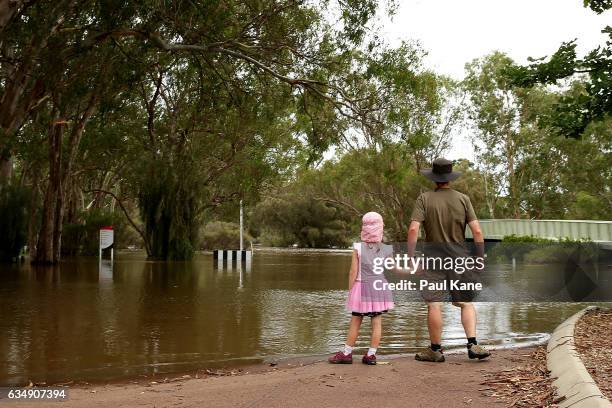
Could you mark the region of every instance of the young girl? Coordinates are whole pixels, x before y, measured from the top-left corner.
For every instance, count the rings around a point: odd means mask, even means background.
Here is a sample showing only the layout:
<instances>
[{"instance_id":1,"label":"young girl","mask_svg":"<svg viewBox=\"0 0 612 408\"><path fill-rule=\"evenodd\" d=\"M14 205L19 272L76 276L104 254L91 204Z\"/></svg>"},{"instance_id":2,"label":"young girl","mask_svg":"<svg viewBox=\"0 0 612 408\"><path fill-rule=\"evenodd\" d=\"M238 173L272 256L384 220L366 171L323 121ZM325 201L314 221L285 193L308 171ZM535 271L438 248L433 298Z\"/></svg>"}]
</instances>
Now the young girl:
<instances>
[{"instance_id":1,"label":"young girl","mask_svg":"<svg viewBox=\"0 0 612 408\"><path fill-rule=\"evenodd\" d=\"M372 329L370 347L367 353L362 359L362 363L370 365L376 365L376 351L380 342L382 327L382 314L393 308L394 304L390 290L385 286L384 291L382 284L387 282L383 274L374 267L374 258L380 258L384 259L393 256L393 246L382 244L383 232L383 220L381 215L375 212L368 212L362 217L361 242L353 244L352 262L349 277L349 293L346 308L352 315L346 343L343 350L330 357L328 361L334 364L352 364L352 353L364 315L370 317Z\"/></svg>"}]
</instances>

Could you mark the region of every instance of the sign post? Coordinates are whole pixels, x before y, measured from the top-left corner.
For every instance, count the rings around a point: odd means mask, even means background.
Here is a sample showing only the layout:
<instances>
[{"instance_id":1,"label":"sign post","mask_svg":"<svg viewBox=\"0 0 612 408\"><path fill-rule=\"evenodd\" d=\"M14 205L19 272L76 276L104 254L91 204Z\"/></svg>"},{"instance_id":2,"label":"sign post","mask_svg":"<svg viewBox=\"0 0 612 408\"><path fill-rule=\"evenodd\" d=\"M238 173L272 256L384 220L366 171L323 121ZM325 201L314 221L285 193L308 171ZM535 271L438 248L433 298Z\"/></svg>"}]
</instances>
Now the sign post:
<instances>
[{"instance_id":1,"label":"sign post","mask_svg":"<svg viewBox=\"0 0 612 408\"><path fill-rule=\"evenodd\" d=\"M240 200L240 251L243 251L243 202L244 201Z\"/></svg>"},{"instance_id":2,"label":"sign post","mask_svg":"<svg viewBox=\"0 0 612 408\"><path fill-rule=\"evenodd\" d=\"M100 228L100 236L99 255L100 262L102 258L102 253L103 249L111 248L111 264L114 259L114 250L113 246L114 242L114 231L112 226L108 226Z\"/></svg>"}]
</instances>

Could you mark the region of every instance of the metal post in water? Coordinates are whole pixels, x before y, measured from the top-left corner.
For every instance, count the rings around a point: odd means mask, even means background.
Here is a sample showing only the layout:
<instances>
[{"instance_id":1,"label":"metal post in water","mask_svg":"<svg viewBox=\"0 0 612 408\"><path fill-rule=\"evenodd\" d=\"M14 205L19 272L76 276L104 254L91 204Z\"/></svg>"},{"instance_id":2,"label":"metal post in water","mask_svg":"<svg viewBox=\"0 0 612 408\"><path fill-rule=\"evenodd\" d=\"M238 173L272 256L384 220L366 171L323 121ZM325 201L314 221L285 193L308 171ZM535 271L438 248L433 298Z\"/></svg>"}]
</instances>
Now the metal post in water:
<instances>
[{"instance_id":1,"label":"metal post in water","mask_svg":"<svg viewBox=\"0 0 612 408\"><path fill-rule=\"evenodd\" d=\"M243 202L244 201L240 200L240 250L242 253L243 249Z\"/></svg>"}]
</instances>

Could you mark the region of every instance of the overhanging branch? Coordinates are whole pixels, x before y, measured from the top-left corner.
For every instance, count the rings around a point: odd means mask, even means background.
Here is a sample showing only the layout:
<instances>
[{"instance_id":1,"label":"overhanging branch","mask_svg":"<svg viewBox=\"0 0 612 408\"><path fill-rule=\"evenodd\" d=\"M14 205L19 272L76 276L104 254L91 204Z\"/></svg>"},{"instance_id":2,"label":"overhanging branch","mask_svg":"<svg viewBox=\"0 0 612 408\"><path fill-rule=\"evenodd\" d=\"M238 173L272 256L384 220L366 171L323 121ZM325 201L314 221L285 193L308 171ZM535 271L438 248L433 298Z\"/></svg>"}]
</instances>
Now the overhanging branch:
<instances>
[{"instance_id":1,"label":"overhanging branch","mask_svg":"<svg viewBox=\"0 0 612 408\"><path fill-rule=\"evenodd\" d=\"M152 255L151 247L144 233L135 223L130 216L122 202L114 193L106 190L98 189L92 189L90 190L85 190L82 192L89 193L100 193L111 196L115 200L122 210L128 221L135 231L140 235L143 240L148 257Z\"/></svg>"}]
</instances>

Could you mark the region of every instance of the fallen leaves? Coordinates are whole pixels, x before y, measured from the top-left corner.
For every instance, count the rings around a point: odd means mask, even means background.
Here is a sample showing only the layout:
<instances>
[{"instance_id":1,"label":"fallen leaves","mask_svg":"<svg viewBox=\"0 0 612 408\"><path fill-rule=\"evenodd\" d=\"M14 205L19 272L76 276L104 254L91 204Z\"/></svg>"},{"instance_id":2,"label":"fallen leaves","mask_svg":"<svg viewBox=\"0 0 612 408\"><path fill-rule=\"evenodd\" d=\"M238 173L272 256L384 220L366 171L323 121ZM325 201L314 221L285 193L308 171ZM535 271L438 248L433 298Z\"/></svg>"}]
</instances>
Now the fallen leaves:
<instances>
[{"instance_id":1,"label":"fallen leaves","mask_svg":"<svg viewBox=\"0 0 612 408\"><path fill-rule=\"evenodd\" d=\"M577 323L575 330L575 346L584 365L594 379L602 393L610 400L612 400L612 310L608 309L594 309L588 311Z\"/></svg>"},{"instance_id":2,"label":"fallen leaves","mask_svg":"<svg viewBox=\"0 0 612 408\"><path fill-rule=\"evenodd\" d=\"M552 380L548 375L546 368L546 351L544 347L539 347L532 353L528 357L532 360L525 364L519 365L513 368L501 370L493 373L485 374L485 381L480 384L487 387L481 389L485 395L495 397L506 403L508 407L515 407L519 408L528 407L555 407L561 400L555 398L552 384Z\"/></svg>"}]
</instances>

